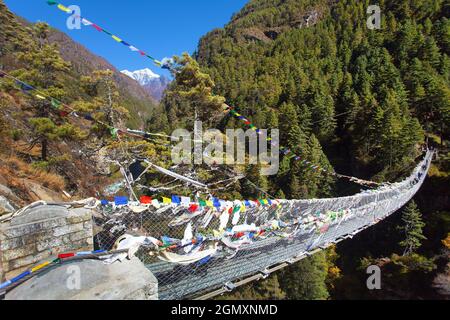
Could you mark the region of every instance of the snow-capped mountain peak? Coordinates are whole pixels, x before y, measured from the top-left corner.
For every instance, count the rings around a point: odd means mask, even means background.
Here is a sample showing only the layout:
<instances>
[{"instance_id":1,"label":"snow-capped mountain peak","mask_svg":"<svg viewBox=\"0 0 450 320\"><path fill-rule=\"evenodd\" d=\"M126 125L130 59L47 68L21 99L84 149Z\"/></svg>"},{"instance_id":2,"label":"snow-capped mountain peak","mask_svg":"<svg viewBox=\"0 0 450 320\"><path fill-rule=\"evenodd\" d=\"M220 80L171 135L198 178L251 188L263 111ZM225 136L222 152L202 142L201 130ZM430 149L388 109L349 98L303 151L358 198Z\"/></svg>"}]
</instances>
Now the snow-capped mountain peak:
<instances>
[{"instance_id":1,"label":"snow-capped mountain peak","mask_svg":"<svg viewBox=\"0 0 450 320\"><path fill-rule=\"evenodd\" d=\"M155 73L151 70L147 68L143 69L134 71L124 70L120 72L125 75L137 81L155 100L160 101L162 97L165 90L170 82L170 80L165 75L161 76Z\"/></svg>"},{"instance_id":2,"label":"snow-capped mountain peak","mask_svg":"<svg viewBox=\"0 0 450 320\"><path fill-rule=\"evenodd\" d=\"M155 73L151 70L147 68L145 68L145 69L133 71L133 72L126 70L121 71L122 73L135 80L141 84L141 86L144 86L152 82L156 79L160 79L160 75L159 75Z\"/></svg>"}]
</instances>

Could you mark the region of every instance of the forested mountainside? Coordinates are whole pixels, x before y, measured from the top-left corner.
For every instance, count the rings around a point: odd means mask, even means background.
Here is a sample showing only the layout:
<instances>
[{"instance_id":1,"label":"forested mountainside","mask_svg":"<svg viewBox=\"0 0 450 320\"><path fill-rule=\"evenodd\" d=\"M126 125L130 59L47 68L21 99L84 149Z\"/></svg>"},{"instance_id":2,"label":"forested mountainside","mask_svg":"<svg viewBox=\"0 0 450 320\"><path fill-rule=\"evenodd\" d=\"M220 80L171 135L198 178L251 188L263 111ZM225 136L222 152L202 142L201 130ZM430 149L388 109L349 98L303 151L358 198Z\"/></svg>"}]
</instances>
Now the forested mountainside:
<instances>
[{"instance_id":1,"label":"forested mountainside","mask_svg":"<svg viewBox=\"0 0 450 320\"><path fill-rule=\"evenodd\" d=\"M90 197L98 195L107 184L118 179L110 172L111 165L104 159L105 149L114 142L108 125L123 129L127 127L142 128L155 105L154 101L137 82L122 74L106 61L96 56L64 34L43 23L31 24L16 16L0 0L0 69L9 75L0 74L0 203L12 205L16 209L37 200L56 201L70 197ZM91 117L75 116L66 112L63 102L82 114L89 113ZM39 96L9 76L26 82L39 90ZM53 99L41 100L45 96Z\"/></svg>"},{"instance_id":2,"label":"forested mountainside","mask_svg":"<svg viewBox=\"0 0 450 320\"><path fill-rule=\"evenodd\" d=\"M381 29L369 30L367 26L369 1L281 0L252 0L222 29L213 30L201 39L195 57L203 71L211 76L215 93L223 96L229 104L260 128L279 128L282 144L313 162L329 168L332 164L336 171L380 181L395 181L409 172L426 142L440 151L425 186L415 199L402 214L398 213L376 227L330 251L317 254L262 282L248 286L226 298L274 298L303 299L350 298L413 298L448 297L449 269L449 245L447 236L450 230L449 167L448 147L450 115L450 78L449 41L450 37L449 2L441 0L379 1L382 20ZM266 178L255 175L251 178L266 191L279 197L302 198L348 194L359 190L345 182L336 183L325 175L314 174L288 157L283 158L278 176ZM150 123L150 129L168 130L192 123L192 102L175 93L186 90L186 82L181 79L170 86L160 110L160 123ZM368 264L377 264L382 268L385 290L368 291L365 285L367 276L363 267ZM241 127L242 123L230 115L214 125L233 128ZM248 195L248 189L243 185L240 193Z\"/></svg>"}]
</instances>

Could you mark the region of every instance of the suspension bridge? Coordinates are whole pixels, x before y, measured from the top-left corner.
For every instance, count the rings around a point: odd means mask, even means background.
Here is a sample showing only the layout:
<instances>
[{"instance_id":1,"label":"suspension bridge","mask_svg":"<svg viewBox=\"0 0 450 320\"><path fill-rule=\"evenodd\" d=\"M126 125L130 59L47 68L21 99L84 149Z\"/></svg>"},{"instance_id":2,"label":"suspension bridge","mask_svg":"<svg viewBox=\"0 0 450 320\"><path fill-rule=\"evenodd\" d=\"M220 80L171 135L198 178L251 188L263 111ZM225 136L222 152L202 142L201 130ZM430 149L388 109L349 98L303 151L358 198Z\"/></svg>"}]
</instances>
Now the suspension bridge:
<instances>
[{"instance_id":1,"label":"suspension bridge","mask_svg":"<svg viewBox=\"0 0 450 320\"><path fill-rule=\"evenodd\" d=\"M404 206L419 190L427 175L433 155L433 151L428 151L423 159L408 178L400 182L385 184L376 189L364 191L353 196L323 199L301 200L278 200L271 205L250 207L246 210L232 228L212 238L200 240L203 245L208 241L212 243L209 247L201 245L198 253L209 249L208 256L196 256L179 248L174 251L181 253L178 258L184 255L192 257L193 262L185 263L178 259L161 258L155 255L150 255L144 250L137 255L158 279L160 299L207 298L232 290L238 286L255 280L267 277L269 274L341 241L350 238L384 219ZM189 210L187 206L182 209L173 206L164 211L151 207L141 214L130 213L126 210L120 215L111 220L112 215L108 215L108 223L102 224L106 231L97 235L97 242L101 248L109 250L112 244L111 237L114 233L113 229L120 225L122 229L121 234L134 230L142 230L156 238L163 237L168 234L182 238L184 229L188 223L199 231L208 213L207 209L175 226L169 222L184 215ZM219 230L220 219L214 219L209 227ZM249 234L256 234L266 229L265 236L249 238ZM199 263L206 257L210 258L203 263Z\"/></svg>"}]
</instances>

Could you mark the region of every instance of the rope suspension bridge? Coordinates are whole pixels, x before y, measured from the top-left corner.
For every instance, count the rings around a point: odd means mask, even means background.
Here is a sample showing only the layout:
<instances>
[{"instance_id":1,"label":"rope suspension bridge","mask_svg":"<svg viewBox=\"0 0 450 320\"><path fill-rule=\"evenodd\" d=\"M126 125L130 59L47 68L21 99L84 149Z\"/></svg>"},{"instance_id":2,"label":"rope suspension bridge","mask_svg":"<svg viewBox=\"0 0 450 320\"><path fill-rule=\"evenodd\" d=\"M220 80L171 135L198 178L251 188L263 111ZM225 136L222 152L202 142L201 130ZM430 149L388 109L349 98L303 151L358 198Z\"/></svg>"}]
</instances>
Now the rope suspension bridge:
<instances>
[{"instance_id":1,"label":"rope suspension bridge","mask_svg":"<svg viewBox=\"0 0 450 320\"><path fill-rule=\"evenodd\" d=\"M136 255L157 278L160 299L208 298L232 290L238 286L265 277L276 271L354 235L381 221L405 205L420 189L428 173L434 153L428 149L424 158L407 178L400 182L392 183L380 183L329 172L339 178L343 178L364 186L376 187L351 196L335 198L299 200L273 199L224 201L213 197L207 199L172 196L158 200L148 196L142 196L138 199L131 186L134 182L123 167L124 184L130 191L131 199L116 196L113 201L90 199L61 205L68 207L80 206L95 210L93 219L98 231L94 237L96 251L82 254L63 254L53 261L44 263L0 285L0 289L9 289L35 273L45 269L56 263L78 256L88 258L102 258L107 264ZM67 115L79 116L75 110L60 101L46 95L30 85L1 70L0 76L9 78L28 93L34 91L36 99L49 100L57 111L66 111ZM86 19L79 17L84 25L90 26L109 35L116 41L154 61L157 66L173 70L173 63L170 59L156 60L147 54ZM208 190L212 184L205 184L145 161L153 169L191 186ZM102 123L109 128L113 136L126 135L136 138L165 135L128 129L121 130ZM280 148L282 154L305 164L309 169L319 172L328 171L294 154L288 148ZM259 134L259 129L232 107L226 106L226 111L243 122ZM69 9L55 1L46 1L51 5L57 5L60 10L72 15ZM2 219L9 219L26 212L28 207ZM83 114L84 119L96 121L90 114ZM235 180L243 177L236 177L227 180ZM161 188L171 189L164 184Z\"/></svg>"},{"instance_id":2,"label":"rope suspension bridge","mask_svg":"<svg viewBox=\"0 0 450 320\"><path fill-rule=\"evenodd\" d=\"M216 199L196 202L184 197L163 198L163 202L144 196L138 201L129 201L123 197L116 197L114 203L92 199L61 205L69 206L83 206L99 211L93 218L100 231L95 236L96 252L80 254L81 258L105 258L107 264L136 255L158 279L159 299L207 298L232 290L238 286L251 281L267 277L271 273L298 261L345 239L352 238L358 233L378 223L404 206L420 189L428 173L434 153L428 150L424 158L407 178L397 183L384 184L376 189L367 190L352 196L323 199L297 200L268 200L259 202L241 201L220 201ZM71 259L78 254L61 254L56 261L46 262L0 285L0 289L9 289L25 278L33 275L33 270L47 269L52 263L59 263L65 259ZM12 215L16 216L26 212L27 207Z\"/></svg>"},{"instance_id":3,"label":"rope suspension bridge","mask_svg":"<svg viewBox=\"0 0 450 320\"><path fill-rule=\"evenodd\" d=\"M398 210L410 200L420 188L428 172L434 152L428 151L425 157L409 177L400 182L382 186L374 190L368 190L352 196L336 198L304 200L274 200L271 205L250 206L244 211L236 211L233 215L234 221L225 225L230 228L208 237L198 232L194 242L189 236L182 240L166 239L168 245L175 245L173 252L180 254L149 255L144 250L138 255L158 279L160 299L176 299L199 296L209 293L205 298L231 290L239 284L265 277L271 273L340 241L349 238L382 220ZM183 237L183 230L188 229L200 230L211 210L207 207L201 209L194 214L190 213L188 205L172 205L167 205L166 210L151 208L144 213L127 215L125 210L123 217L116 217L114 223L110 222L111 230L118 225L136 230L143 228L156 238L160 237L164 238L166 234ZM107 232L97 235L98 244L109 250L108 241L112 235ZM220 216L209 223L210 228L220 230ZM226 205L236 208L236 202L225 204L225 209L216 211L221 215L224 211L227 216L231 212ZM236 213L240 212L239 218L235 219Z\"/></svg>"}]
</instances>

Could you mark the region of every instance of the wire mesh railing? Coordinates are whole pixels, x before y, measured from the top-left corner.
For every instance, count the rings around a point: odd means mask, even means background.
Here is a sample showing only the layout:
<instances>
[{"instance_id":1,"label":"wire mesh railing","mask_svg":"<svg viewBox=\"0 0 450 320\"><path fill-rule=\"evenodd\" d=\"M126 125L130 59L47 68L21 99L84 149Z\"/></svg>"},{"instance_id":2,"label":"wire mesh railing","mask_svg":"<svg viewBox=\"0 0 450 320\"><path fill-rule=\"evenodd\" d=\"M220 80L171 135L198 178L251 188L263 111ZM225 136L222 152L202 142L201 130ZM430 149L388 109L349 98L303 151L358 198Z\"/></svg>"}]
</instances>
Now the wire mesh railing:
<instances>
[{"instance_id":1,"label":"wire mesh railing","mask_svg":"<svg viewBox=\"0 0 450 320\"><path fill-rule=\"evenodd\" d=\"M159 299L181 299L201 295L221 287L230 282L248 277L257 273L263 273L272 266L291 260L349 237L382 220L402 207L415 195L424 181L430 166L433 152L428 151L423 161L418 165L410 176L401 182L384 185L374 190L368 190L352 196L338 198L303 200L275 200L271 205L250 207L243 210L230 210L230 215L233 219L227 219L224 227L222 218L225 210L205 207L193 212L183 205L167 205L143 207L103 205L94 218L98 231L94 238L98 249L112 250L116 242L124 233L136 236L149 236L161 240L162 246L157 254L141 246L137 255L158 280Z\"/></svg>"}]
</instances>

